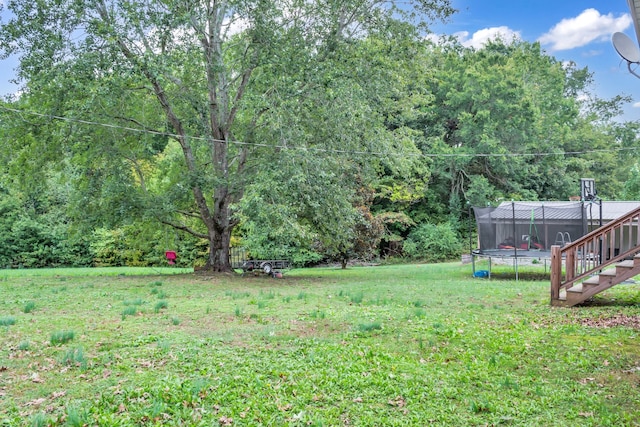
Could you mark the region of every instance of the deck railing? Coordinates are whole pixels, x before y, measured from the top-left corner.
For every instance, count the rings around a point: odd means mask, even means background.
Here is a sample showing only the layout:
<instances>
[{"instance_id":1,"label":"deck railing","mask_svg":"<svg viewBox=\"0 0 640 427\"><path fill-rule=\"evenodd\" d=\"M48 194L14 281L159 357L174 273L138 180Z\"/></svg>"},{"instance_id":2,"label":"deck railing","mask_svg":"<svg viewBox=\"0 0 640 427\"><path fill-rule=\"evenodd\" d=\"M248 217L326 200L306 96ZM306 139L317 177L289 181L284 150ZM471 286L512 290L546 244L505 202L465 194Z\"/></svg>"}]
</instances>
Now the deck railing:
<instances>
[{"instance_id":1,"label":"deck railing","mask_svg":"<svg viewBox=\"0 0 640 427\"><path fill-rule=\"evenodd\" d=\"M594 273L620 261L633 256L640 252L640 207L572 242L561 247L556 245L551 247L551 300L558 300L561 288L571 288L574 284L587 278Z\"/></svg>"}]
</instances>

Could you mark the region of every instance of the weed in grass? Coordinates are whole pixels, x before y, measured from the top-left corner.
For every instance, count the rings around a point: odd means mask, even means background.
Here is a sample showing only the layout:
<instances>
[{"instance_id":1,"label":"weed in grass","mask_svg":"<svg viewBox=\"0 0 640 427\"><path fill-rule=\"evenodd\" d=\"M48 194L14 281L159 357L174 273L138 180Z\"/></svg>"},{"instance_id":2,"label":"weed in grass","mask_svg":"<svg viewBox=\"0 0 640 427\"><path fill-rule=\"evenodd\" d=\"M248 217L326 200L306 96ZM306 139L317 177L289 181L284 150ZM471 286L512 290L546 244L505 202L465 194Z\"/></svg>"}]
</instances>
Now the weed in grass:
<instances>
[{"instance_id":1,"label":"weed in grass","mask_svg":"<svg viewBox=\"0 0 640 427\"><path fill-rule=\"evenodd\" d=\"M56 331L51 334L50 339L50 343L53 345L65 344L74 339L75 335L74 331L68 330L63 330L61 331Z\"/></svg>"},{"instance_id":2,"label":"weed in grass","mask_svg":"<svg viewBox=\"0 0 640 427\"><path fill-rule=\"evenodd\" d=\"M155 295L159 293L159 289L157 288L152 288L150 292L151 292L151 294Z\"/></svg>"},{"instance_id":3,"label":"weed in grass","mask_svg":"<svg viewBox=\"0 0 640 427\"><path fill-rule=\"evenodd\" d=\"M382 328L381 324L378 322L370 322L372 323L359 324L358 326L358 330L362 332L370 332L376 330L381 330Z\"/></svg>"},{"instance_id":4,"label":"weed in grass","mask_svg":"<svg viewBox=\"0 0 640 427\"><path fill-rule=\"evenodd\" d=\"M479 401L474 400L470 402L470 408L469 408L472 413L478 414L484 412L491 412L491 408L489 402L485 399L483 399Z\"/></svg>"},{"instance_id":5,"label":"weed in grass","mask_svg":"<svg viewBox=\"0 0 640 427\"><path fill-rule=\"evenodd\" d=\"M259 320L259 318L258 314L254 313L251 313L249 317L252 320L257 320L255 321Z\"/></svg>"},{"instance_id":6,"label":"weed in grass","mask_svg":"<svg viewBox=\"0 0 640 427\"><path fill-rule=\"evenodd\" d=\"M418 307L419 308L424 306L424 302L421 300L417 300L413 302L414 307Z\"/></svg>"},{"instance_id":7,"label":"weed in grass","mask_svg":"<svg viewBox=\"0 0 640 427\"><path fill-rule=\"evenodd\" d=\"M211 313L211 308L208 306L206 309L206 313L207 315Z\"/></svg>"},{"instance_id":8,"label":"weed in grass","mask_svg":"<svg viewBox=\"0 0 640 427\"><path fill-rule=\"evenodd\" d=\"M30 342L28 341L23 341L19 343L18 348L19 350L24 351L28 351L30 347Z\"/></svg>"},{"instance_id":9,"label":"weed in grass","mask_svg":"<svg viewBox=\"0 0 640 427\"><path fill-rule=\"evenodd\" d=\"M163 352L168 352L171 348L171 342L164 340L156 342L157 348Z\"/></svg>"},{"instance_id":10,"label":"weed in grass","mask_svg":"<svg viewBox=\"0 0 640 427\"><path fill-rule=\"evenodd\" d=\"M320 318L318 319L323 319L326 317L326 313L324 311L318 310L313 310L315 311L311 312L310 317L315 319Z\"/></svg>"},{"instance_id":11,"label":"weed in grass","mask_svg":"<svg viewBox=\"0 0 640 427\"><path fill-rule=\"evenodd\" d=\"M515 381L508 377L505 377L500 383L501 386L506 389L518 390L519 388L519 384Z\"/></svg>"},{"instance_id":12,"label":"weed in grass","mask_svg":"<svg viewBox=\"0 0 640 427\"><path fill-rule=\"evenodd\" d=\"M143 304L143 300L140 298L136 298L138 299L130 300L126 300L122 303L126 306L139 306Z\"/></svg>"},{"instance_id":13,"label":"weed in grass","mask_svg":"<svg viewBox=\"0 0 640 427\"><path fill-rule=\"evenodd\" d=\"M275 293L272 291L266 292L260 291L260 296L266 299L274 299L275 297Z\"/></svg>"},{"instance_id":14,"label":"weed in grass","mask_svg":"<svg viewBox=\"0 0 640 427\"><path fill-rule=\"evenodd\" d=\"M359 293L349 295L350 302L354 304L358 304L362 303L364 297L363 292L357 292Z\"/></svg>"},{"instance_id":15,"label":"weed in grass","mask_svg":"<svg viewBox=\"0 0 640 427\"><path fill-rule=\"evenodd\" d=\"M159 299L163 299L167 297L167 296L166 292L162 291L159 291L157 295L158 300Z\"/></svg>"},{"instance_id":16,"label":"weed in grass","mask_svg":"<svg viewBox=\"0 0 640 427\"><path fill-rule=\"evenodd\" d=\"M257 304L258 308L261 309L265 308L267 305L268 304L264 301L258 301Z\"/></svg>"},{"instance_id":17,"label":"weed in grass","mask_svg":"<svg viewBox=\"0 0 640 427\"><path fill-rule=\"evenodd\" d=\"M29 425L32 427L44 427L50 425L49 421L47 417L44 413L40 412L34 414L30 417L30 421Z\"/></svg>"},{"instance_id":18,"label":"weed in grass","mask_svg":"<svg viewBox=\"0 0 640 427\"><path fill-rule=\"evenodd\" d=\"M35 308L35 302L33 301L28 301L23 308L23 312L27 314L32 312Z\"/></svg>"},{"instance_id":19,"label":"weed in grass","mask_svg":"<svg viewBox=\"0 0 640 427\"><path fill-rule=\"evenodd\" d=\"M125 307L121 314L123 320L124 320L126 316L135 316L138 312L138 310L136 306L129 306Z\"/></svg>"},{"instance_id":20,"label":"weed in grass","mask_svg":"<svg viewBox=\"0 0 640 427\"><path fill-rule=\"evenodd\" d=\"M389 300L386 298L382 298L378 295L373 303L376 305L381 306L385 306L389 304Z\"/></svg>"},{"instance_id":21,"label":"weed in grass","mask_svg":"<svg viewBox=\"0 0 640 427\"><path fill-rule=\"evenodd\" d=\"M177 325L176 326L180 324L180 322L179 318L175 317L172 317L171 321L173 325Z\"/></svg>"},{"instance_id":22,"label":"weed in grass","mask_svg":"<svg viewBox=\"0 0 640 427\"><path fill-rule=\"evenodd\" d=\"M227 291L225 292L225 296L229 296L230 297L234 300L244 298L250 297L252 295L248 292L247 292Z\"/></svg>"},{"instance_id":23,"label":"weed in grass","mask_svg":"<svg viewBox=\"0 0 640 427\"><path fill-rule=\"evenodd\" d=\"M87 365L87 361L84 355L82 347L75 347L67 349L60 359L60 363L67 366L76 366L86 370Z\"/></svg>"},{"instance_id":24,"label":"weed in grass","mask_svg":"<svg viewBox=\"0 0 640 427\"><path fill-rule=\"evenodd\" d=\"M166 405L163 401L155 399L151 405L149 410L152 419L159 418L166 410Z\"/></svg>"},{"instance_id":25,"label":"weed in grass","mask_svg":"<svg viewBox=\"0 0 640 427\"><path fill-rule=\"evenodd\" d=\"M243 313L243 312L241 308L242 307L236 306L234 312L236 317L241 317Z\"/></svg>"},{"instance_id":26,"label":"weed in grass","mask_svg":"<svg viewBox=\"0 0 640 427\"><path fill-rule=\"evenodd\" d=\"M77 408L71 406L67 408L66 421L66 425L70 427L82 427L88 425L88 421L89 421L87 416L84 412Z\"/></svg>"},{"instance_id":27,"label":"weed in grass","mask_svg":"<svg viewBox=\"0 0 640 427\"><path fill-rule=\"evenodd\" d=\"M307 294L303 291L299 293L297 297L298 300L305 300L307 298Z\"/></svg>"},{"instance_id":28,"label":"weed in grass","mask_svg":"<svg viewBox=\"0 0 640 427\"><path fill-rule=\"evenodd\" d=\"M283 297L282 300L283 302L287 303L291 302L291 297L289 296L285 296L287 297Z\"/></svg>"},{"instance_id":29,"label":"weed in grass","mask_svg":"<svg viewBox=\"0 0 640 427\"><path fill-rule=\"evenodd\" d=\"M161 312L160 311L160 310L169 308L168 307L168 302L164 300L160 300L155 304L154 309L155 313Z\"/></svg>"},{"instance_id":30,"label":"weed in grass","mask_svg":"<svg viewBox=\"0 0 640 427\"><path fill-rule=\"evenodd\" d=\"M3 316L5 317L0 317L0 326L10 326L15 324L17 322L16 321L15 317L11 316Z\"/></svg>"},{"instance_id":31,"label":"weed in grass","mask_svg":"<svg viewBox=\"0 0 640 427\"><path fill-rule=\"evenodd\" d=\"M413 313L415 317L421 319L421 318L425 318L427 314L426 310L425 310L422 308L416 308Z\"/></svg>"},{"instance_id":32,"label":"weed in grass","mask_svg":"<svg viewBox=\"0 0 640 427\"><path fill-rule=\"evenodd\" d=\"M161 281L155 281L149 284L151 285L148 286L155 287L162 286L163 284L163 282Z\"/></svg>"}]
</instances>

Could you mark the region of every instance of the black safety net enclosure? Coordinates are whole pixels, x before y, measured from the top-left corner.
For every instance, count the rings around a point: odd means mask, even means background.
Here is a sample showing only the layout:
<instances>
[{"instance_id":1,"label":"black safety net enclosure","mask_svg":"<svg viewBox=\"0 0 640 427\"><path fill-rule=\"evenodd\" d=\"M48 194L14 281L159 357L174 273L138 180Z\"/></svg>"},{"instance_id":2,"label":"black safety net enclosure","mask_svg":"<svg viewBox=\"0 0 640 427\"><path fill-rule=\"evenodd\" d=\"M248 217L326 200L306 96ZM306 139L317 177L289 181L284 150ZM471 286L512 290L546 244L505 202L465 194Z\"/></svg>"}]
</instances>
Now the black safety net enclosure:
<instances>
[{"instance_id":1,"label":"black safety net enclosure","mask_svg":"<svg viewBox=\"0 0 640 427\"><path fill-rule=\"evenodd\" d=\"M549 252L552 245L564 245L588 233L586 208L583 202L504 202L496 207L474 207L478 233L478 247L474 252L482 254L498 256L536 257L544 256L541 252Z\"/></svg>"}]
</instances>

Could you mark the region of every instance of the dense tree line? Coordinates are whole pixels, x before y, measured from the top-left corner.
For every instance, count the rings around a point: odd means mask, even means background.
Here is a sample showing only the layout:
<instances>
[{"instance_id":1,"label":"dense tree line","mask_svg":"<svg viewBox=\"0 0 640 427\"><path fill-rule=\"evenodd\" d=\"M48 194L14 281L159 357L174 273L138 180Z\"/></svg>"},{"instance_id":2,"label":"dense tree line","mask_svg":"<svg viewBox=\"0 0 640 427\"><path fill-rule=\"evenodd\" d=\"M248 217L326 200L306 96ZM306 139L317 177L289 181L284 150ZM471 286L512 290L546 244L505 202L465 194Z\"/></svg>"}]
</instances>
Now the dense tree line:
<instances>
[{"instance_id":1,"label":"dense tree line","mask_svg":"<svg viewBox=\"0 0 640 427\"><path fill-rule=\"evenodd\" d=\"M628 152L637 148L637 124L616 121L626 97L603 100L592 95L590 71L560 62L543 51L537 43L493 41L481 49L466 48L449 39L436 44L423 38L429 20L447 18L452 12L448 1L415 1L411 11L375 1L259 2L138 2L135 6L121 1L70 2L54 7L22 0L9 4L17 17L0 31L5 53L22 53L20 76L25 84L21 95L0 105L1 178L0 266L107 265L155 265L162 262L165 249L175 249L184 265L202 264L217 271L228 270L228 247L241 244L257 257L286 257L299 264L397 255L432 260L450 259L461 251L468 233L469 207L508 200L564 200L578 192L579 177L594 177L604 199L639 197L640 172Z\"/></svg>"}]
</instances>

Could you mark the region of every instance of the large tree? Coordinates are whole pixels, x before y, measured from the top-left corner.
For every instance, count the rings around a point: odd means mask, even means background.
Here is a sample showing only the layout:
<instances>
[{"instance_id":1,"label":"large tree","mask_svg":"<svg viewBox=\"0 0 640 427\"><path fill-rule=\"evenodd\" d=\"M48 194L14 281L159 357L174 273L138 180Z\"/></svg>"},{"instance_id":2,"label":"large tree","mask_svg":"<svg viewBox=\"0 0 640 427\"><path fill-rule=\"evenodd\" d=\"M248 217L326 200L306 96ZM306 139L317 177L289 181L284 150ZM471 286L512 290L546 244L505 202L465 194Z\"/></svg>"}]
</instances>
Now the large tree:
<instances>
[{"instance_id":1,"label":"large tree","mask_svg":"<svg viewBox=\"0 0 640 427\"><path fill-rule=\"evenodd\" d=\"M272 125L290 99L310 97L318 93L322 83L331 91L332 81L346 76L330 75L327 63L342 63L353 42L378 32L393 37L391 22L419 17L412 25L451 15L450 0L415 0L398 2L377 0L314 0L310 1L264 0L140 0L11 0L7 6L15 16L1 28L0 39L5 54L20 54L19 74L27 83L23 97L47 97L44 113L73 120L50 127L57 132L45 139L63 141L58 155L87 158L82 149L95 154L84 165L92 165L77 174L96 187L113 184L107 191L135 209L151 211L161 222L209 240L208 267L216 271L230 271L228 256L231 234L238 221L233 208L241 200L264 145L284 147L295 145L303 132L296 129L296 121L288 118L277 132L264 132L262 127ZM179 154L182 162L179 170L174 161L164 177L155 168L151 182L146 172L150 161L164 161ZM86 122L115 123L117 127L99 128ZM310 78L319 70L328 75L325 82ZM348 136L351 122L344 122L342 132ZM162 138L178 143L173 151ZM111 169L98 162L101 153ZM322 115L340 121L340 114ZM257 140L258 136L271 135L267 140ZM134 134L125 127L143 131Z\"/></svg>"}]
</instances>

